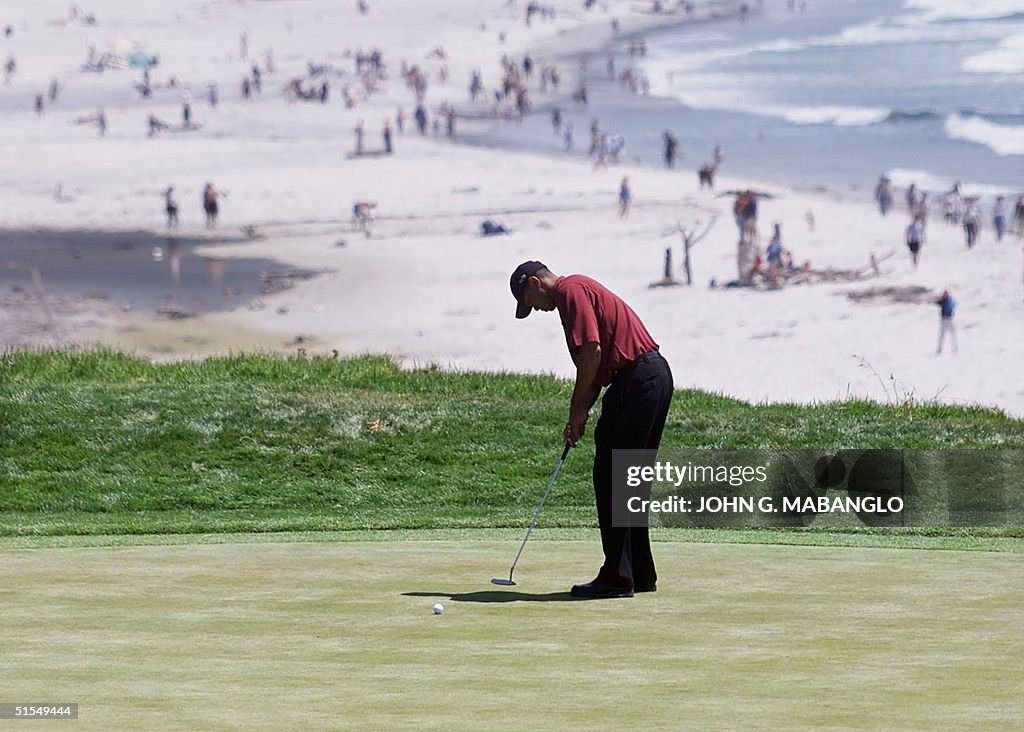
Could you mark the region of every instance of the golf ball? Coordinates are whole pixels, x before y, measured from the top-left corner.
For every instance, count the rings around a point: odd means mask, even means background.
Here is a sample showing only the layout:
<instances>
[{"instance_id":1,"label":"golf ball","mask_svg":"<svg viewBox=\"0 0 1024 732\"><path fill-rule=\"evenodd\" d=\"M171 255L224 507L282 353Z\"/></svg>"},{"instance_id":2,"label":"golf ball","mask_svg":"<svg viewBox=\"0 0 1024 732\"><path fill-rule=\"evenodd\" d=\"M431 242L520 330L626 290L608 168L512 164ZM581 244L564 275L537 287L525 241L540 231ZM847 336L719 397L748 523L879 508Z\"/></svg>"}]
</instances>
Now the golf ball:
<instances>
[{"instance_id":1,"label":"golf ball","mask_svg":"<svg viewBox=\"0 0 1024 732\"><path fill-rule=\"evenodd\" d=\"M440 603L436 603L433 607L433 613L438 615L444 613L444 606Z\"/></svg>"}]
</instances>

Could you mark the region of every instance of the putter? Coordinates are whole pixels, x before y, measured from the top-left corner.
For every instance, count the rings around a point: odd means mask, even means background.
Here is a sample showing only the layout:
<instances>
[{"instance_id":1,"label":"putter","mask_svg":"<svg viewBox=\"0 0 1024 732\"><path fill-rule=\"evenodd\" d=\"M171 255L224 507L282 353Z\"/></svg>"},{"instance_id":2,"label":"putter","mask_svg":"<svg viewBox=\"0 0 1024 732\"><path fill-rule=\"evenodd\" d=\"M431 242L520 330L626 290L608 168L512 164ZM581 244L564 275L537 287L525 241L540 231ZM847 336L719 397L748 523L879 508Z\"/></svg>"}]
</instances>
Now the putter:
<instances>
[{"instance_id":1,"label":"putter","mask_svg":"<svg viewBox=\"0 0 1024 732\"><path fill-rule=\"evenodd\" d=\"M532 531L536 524L542 511L545 502L566 459L570 449L570 445L566 444L560 460L551 477L536 509L532 520L527 530L524 538L512 564L508 579L500 578L494 578L490 580L492 584L503 586L515 586L516 582L512 579L516 565L524 549Z\"/></svg>"}]
</instances>

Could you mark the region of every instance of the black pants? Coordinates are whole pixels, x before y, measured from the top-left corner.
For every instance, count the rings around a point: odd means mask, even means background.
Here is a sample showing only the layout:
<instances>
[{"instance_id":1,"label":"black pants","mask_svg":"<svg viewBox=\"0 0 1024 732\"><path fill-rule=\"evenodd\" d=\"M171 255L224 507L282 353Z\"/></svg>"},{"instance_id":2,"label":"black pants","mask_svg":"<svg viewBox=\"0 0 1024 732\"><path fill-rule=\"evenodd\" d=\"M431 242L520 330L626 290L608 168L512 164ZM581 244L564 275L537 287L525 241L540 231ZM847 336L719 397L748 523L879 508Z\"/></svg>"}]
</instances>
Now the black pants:
<instances>
[{"instance_id":1,"label":"black pants","mask_svg":"<svg viewBox=\"0 0 1024 732\"><path fill-rule=\"evenodd\" d=\"M602 399L602 411L595 430L596 451L593 469L593 478L598 517L605 560L597 580L619 587L629 588L653 585L657 579L647 525L630 528L613 526L613 449L642 449L655 450L659 447L673 392L673 378L667 362L657 351L644 355L618 373Z\"/></svg>"}]
</instances>

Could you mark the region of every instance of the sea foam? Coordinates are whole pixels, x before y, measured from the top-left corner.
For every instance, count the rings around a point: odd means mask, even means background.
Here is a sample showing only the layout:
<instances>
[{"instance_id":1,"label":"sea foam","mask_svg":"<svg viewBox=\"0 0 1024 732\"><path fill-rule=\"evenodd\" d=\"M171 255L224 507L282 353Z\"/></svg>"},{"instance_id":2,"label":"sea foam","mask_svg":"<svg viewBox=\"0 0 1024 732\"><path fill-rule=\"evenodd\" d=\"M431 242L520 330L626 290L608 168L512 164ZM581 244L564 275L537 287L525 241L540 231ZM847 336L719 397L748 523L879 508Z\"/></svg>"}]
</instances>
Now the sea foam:
<instances>
[{"instance_id":1,"label":"sea foam","mask_svg":"<svg viewBox=\"0 0 1024 732\"><path fill-rule=\"evenodd\" d=\"M1016 155L1024 155L1024 126L1005 125L992 122L979 117L966 116L959 114L953 114L946 118L944 127L946 134L952 138L970 141L986 146L1001 156Z\"/></svg>"}]
</instances>

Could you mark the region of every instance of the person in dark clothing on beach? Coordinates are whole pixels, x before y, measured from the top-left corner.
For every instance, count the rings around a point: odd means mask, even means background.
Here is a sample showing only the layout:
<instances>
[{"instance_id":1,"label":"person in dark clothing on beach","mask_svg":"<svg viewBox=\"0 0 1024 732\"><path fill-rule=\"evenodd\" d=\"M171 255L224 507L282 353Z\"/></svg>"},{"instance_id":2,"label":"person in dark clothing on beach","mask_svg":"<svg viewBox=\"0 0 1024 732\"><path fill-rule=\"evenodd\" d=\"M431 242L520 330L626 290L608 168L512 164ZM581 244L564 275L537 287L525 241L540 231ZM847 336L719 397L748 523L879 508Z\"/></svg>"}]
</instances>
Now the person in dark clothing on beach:
<instances>
[{"instance_id":1,"label":"person in dark clothing on beach","mask_svg":"<svg viewBox=\"0 0 1024 732\"><path fill-rule=\"evenodd\" d=\"M174 192L174 186L170 186L164 191L165 205L165 211L167 218L167 228L177 227L179 222L178 215L178 206Z\"/></svg>"},{"instance_id":2,"label":"person in dark clothing on beach","mask_svg":"<svg viewBox=\"0 0 1024 732\"><path fill-rule=\"evenodd\" d=\"M949 333L953 342L953 351L957 352L958 350L955 327L954 328L953 320L957 303L948 290L944 290L942 294L934 303L940 307L940 332L937 350L937 354L941 354L944 341L946 334Z\"/></svg>"},{"instance_id":3,"label":"person in dark clothing on beach","mask_svg":"<svg viewBox=\"0 0 1024 732\"><path fill-rule=\"evenodd\" d=\"M875 189L875 197L878 204L881 215L886 216L893 203L893 193L891 180L886 175L880 177Z\"/></svg>"},{"instance_id":4,"label":"person in dark clothing on beach","mask_svg":"<svg viewBox=\"0 0 1024 732\"><path fill-rule=\"evenodd\" d=\"M212 183L207 183L204 187L202 198L202 202L205 215L206 227L211 228L215 227L219 211L219 199L223 194L215 188Z\"/></svg>"},{"instance_id":5,"label":"person in dark clothing on beach","mask_svg":"<svg viewBox=\"0 0 1024 732\"><path fill-rule=\"evenodd\" d=\"M672 169L676 158L678 154L678 141L671 131L666 130L663 134L664 148L664 161L667 169Z\"/></svg>"},{"instance_id":6,"label":"person in dark clothing on beach","mask_svg":"<svg viewBox=\"0 0 1024 732\"><path fill-rule=\"evenodd\" d=\"M635 592L656 592L657 575L651 547L646 513L630 517L629 523L615 520L613 486L613 451L624 449L646 450L644 460L652 459L660 444L673 393L673 381L670 367L637 314L620 298L594 279L577 274L559 278L538 260L521 263L511 275L510 286L517 304L516 318L525 318L534 310L559 313L569 351L576 368L575 384L570 402L568 420L562 435L565 445L573 447L583 438L590 411L605 386L601 412L594 434L596 446L592 473L604 561L594 581L572 586L571 596L582 599L632 597ZM651 490L648 482L640 491Z\"/></svg>"},{"instance_id":7,"label":"person in dark clothing on beach","mask_svg":"<svg viewBox=\"0 0 1024 732\"><path fill-rule=\"evenodd\" d=\"M924 242L925 234L924 219L919 215L914 217L911 224L907 227L906 234L906 243L907 247L910 252L913 266L916 269L918 265L920 250Z\"/></svg>"},{"instance_id":8,"label":"person in dark clothing on beach","mask_svg":"<svg viewBox=\"0 0 1024 732\"><path fill-rule=\"evenodd\" d=\"M425 136L427 132L427 114L425 109L422 104L418 105L414 113L414 118L416 122L417 128L421 136Z\"/></svg>"}]
</instances>

